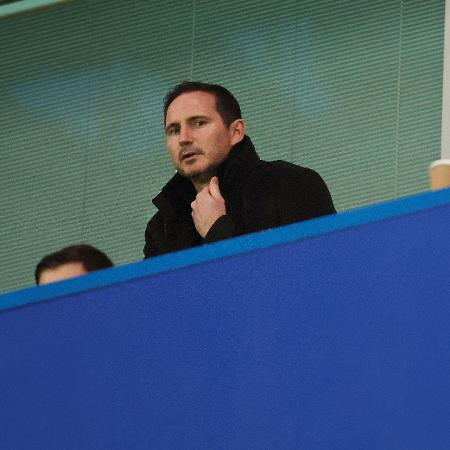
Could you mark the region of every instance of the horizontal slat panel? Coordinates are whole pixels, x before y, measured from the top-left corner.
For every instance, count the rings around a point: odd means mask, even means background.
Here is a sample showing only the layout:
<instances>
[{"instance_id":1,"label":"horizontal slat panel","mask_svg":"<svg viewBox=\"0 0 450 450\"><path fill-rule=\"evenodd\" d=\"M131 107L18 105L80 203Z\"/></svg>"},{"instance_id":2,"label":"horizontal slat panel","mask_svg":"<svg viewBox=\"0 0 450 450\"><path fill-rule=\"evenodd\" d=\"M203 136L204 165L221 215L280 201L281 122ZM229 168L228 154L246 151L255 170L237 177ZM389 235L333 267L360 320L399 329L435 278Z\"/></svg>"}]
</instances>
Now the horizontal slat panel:
<instances>
[{"instance_id":1,"label":"horizontal slat panel","mask_svg":"<svg viewBox=\"0 0 450 450\"><path fill-rule=\"evenodd\" d=\"M142 258L144 226L154 212L151 200L174 172L165 148L162 119L163 95L179 81L190 78L223 84L235 93L241 104L251 137L264 160L283 159L316 169L327 181L338 209L342 210L428 189L427 170L429 162L439 157L441 108L444 0L350 0L338 2L333 0L229 1L190 0L162 2L138 0L79 0L1 20L2 46L0 68L0 166L1 213L0 292L32 284L35 264L43 255L65 245L83 241L99 246L118 264Z\"/></svg>"}]
</instances>

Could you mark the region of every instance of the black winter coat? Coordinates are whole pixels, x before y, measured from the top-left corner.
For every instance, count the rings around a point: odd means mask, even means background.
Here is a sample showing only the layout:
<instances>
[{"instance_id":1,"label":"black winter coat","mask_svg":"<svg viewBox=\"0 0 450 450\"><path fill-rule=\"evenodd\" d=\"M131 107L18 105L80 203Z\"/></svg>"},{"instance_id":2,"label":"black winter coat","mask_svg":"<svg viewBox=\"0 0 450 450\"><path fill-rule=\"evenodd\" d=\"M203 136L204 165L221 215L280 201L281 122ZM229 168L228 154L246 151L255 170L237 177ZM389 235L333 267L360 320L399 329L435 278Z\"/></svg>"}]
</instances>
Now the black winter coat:
<instances>
[{"instance_id":1,"label":"black winter coat","mask_svg":"<svg viewBox=\"0 0 450 450\"><path fill-rule=\"evenodd\" d=\"M335 212L331 196L325 183L320 176L313 170L282 161L267 162L260 160L250 139L246 135L242 141L233 147L228 157L220 166L217 173L221 193L224 198L227 214L217 219L203 240L196 230L191 215L191 202L195 199L196 191L191 181L177 174L172 178L153 201L158 210L146 227L144 254L146 258L240 235L301 221Z\"/></svg>"}]
</instances>

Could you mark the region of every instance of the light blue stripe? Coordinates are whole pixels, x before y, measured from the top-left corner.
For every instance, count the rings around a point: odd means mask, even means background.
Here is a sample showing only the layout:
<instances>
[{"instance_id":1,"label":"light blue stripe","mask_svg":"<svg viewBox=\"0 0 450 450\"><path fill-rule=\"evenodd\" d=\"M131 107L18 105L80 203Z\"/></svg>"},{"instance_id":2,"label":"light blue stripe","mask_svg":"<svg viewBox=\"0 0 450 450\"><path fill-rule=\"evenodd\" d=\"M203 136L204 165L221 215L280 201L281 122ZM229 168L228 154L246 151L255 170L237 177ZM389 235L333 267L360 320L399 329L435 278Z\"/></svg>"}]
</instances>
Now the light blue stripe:
<instances>
[{"instance_id":1,"label":"light blue stripe","mask_svg":"<svg viewBox=\"0 0 450 450\"><path fill-rule=\"evenodd\" d=\"M4 17L29 10L64 2L66 2L69 0L23 0L21 1L17 1L13 3L2 5L0 3L0 17Z\"/></svg>"},{"instance_id":2,"label":"light blue stripe","mask_svg":"<svg viewBox=\"0 0 450 450\"><path fill-rule=\"evenodd\" d=\"M421 194L368 207L360 208L342 213L260 232L161 256L85 275L81 277L43 286L24 289L0 295L0 310L7 309L56 298L117 283L131 280L166 271L214 260L250 251L269 247L316 236L404 215L414 213L427 209L432 209L450 204L450 189Z\"/></svg>"}]
</instances>

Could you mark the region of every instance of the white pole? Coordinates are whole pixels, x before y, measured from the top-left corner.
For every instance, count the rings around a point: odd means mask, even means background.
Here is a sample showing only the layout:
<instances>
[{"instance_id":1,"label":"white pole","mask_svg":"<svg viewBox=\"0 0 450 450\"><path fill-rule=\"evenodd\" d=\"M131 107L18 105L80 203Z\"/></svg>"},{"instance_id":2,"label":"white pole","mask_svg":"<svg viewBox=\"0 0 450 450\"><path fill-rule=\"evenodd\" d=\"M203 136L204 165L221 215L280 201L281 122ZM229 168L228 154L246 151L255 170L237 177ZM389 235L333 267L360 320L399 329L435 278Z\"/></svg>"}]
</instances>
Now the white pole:
<instances>
[{"instance_id":1,"label":"white pole","mask_svg":"<svg viewBox=\"0 0 450 450\"><path fill-rule=\"evenodd\" d=\"M445 22L444 45L443 83L442 116L441 152L441 159L450 159L450 0L446 0L445 5Z\"/></svg>"},{"instance_id":2,"label":"white pole","mask_svg":"<svg viewBox=\"0 0 450 450\"><path fill-rule=\"evenodd\" d=\"M442 109L441 151L441 159L433 162L429 168L430 183L432 190L435 190L450 187L450 0L445 0L445 18L444 41L443 74Z\"/></svg>"}]
</instances>

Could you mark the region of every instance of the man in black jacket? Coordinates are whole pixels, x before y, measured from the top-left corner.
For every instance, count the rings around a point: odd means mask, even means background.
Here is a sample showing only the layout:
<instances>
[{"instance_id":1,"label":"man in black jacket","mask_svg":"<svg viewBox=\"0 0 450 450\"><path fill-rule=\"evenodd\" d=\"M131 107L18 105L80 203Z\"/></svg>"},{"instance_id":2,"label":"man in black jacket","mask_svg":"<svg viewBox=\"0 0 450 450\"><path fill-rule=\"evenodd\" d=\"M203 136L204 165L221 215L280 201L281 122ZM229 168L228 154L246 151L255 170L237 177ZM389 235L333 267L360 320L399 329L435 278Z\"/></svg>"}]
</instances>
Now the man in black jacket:
<instances>
[{"instance_id":1,"label":"man in black jacket","mask_svg":"<svg viewBox=\"0 0 450 450\"><path fill-rule=\"evenodd\" d=\"M164 121L167 145L177 172L153 201L158 210L148 224L145 235L144 256L150 257L228 238L333 213L335 209L326 184L316 172L284 161L265 162L260 160L249 137L245 135L245 127L238 102L230 92L221 86L196 82L184 81L166 96L164 110Z\"/></svg>"}]
</instances>

